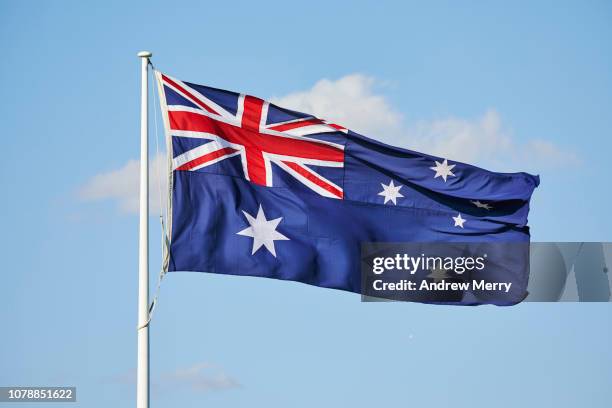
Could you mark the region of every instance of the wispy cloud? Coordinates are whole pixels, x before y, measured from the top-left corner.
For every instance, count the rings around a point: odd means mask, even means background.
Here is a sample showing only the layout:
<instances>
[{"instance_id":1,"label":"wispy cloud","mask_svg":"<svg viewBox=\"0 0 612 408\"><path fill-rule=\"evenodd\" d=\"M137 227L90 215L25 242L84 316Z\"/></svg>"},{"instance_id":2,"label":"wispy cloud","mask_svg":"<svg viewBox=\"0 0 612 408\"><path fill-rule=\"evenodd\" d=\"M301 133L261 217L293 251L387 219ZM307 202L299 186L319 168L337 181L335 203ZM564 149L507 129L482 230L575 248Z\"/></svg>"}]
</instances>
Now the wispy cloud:
<instances>
[{"instance_id":1,"label":"wispy cloud","mask_svg":"<svg viewBox=\"0 0 612 408\"><path fill-rule=\"evenodd\" d=\"M104 379L104 383L124 385L127 386L131 386L136 383L137 373L135 369L131 369L128 371L124 372L113 375Z\"/></svg>"},{"instance_id":2,"label":"wispy cloud","mask_svg":"<svg viewBox=\"0 0 612 408\"><path fill-rule=\"evenodd\" d=\"M237 380L228 374L220 367L214 364L205 362L200 362L187 367L183 367L156 375L151 381L151 388L153 392L160 393L167 393L175 391L181 391L187 389L193 392L202 393L242 388L242 384ZM136 370L132 370L108 378L105 382L117 384L124 387L130 387L136 384Z\"/></svg>"},{"instance_id":3,"label":"wispy cloud","mask_svg":"<svg viewBox=\"0 0 612 408\"><path fill-rule=\"evenodd\" d=\"M161 382L167 385L174 386L184 386L188 387L194 391L201 392L206 392L231 389L240 388L243 386L234 378L226 374L223 369L213 364L202 362L189 367L178 369L172 372L161 375Z\"/></svg>"},{"instance_id":4,"label":"wispy cloud","mask_svg":"<svg viewBox=\"0 0 612 408\"><path fill-rule=\"evenodd\" d=\"M501 116L493 107L474 118L446 117L408 123L400 112L396 110L383 94L377 91L379 82L374 78L360 74L351 74L336 80L324 79L317 82L312 88L270 99L280 106L309 113L336 122L357 132L390 144L459 161L464 161L499 171L515 171L524 170L538 173L548 168L560 166L574 166L580 163L580 159L574 153L539 136L516 138L510 128L504 124ZM120 168L99 174L91 178L78 192L83 201L111 200L117 203L118 209L125 214L138 212L139 195L138 191L139 167L138 160L130 160ZM161 182L164 204L166 199L166 160L159 155L152 162L150 174L150 202L153 215L159 212L158 186Z\"/></svg>"},{"instance_id":5,"label":"wispy cloud","mask_svg":"<svg viewBox=\"0 0 612 408\"><path fill-rule=\"evenodd\" d=\"M308 90L273 99L279 105L292 109L311 113L328 120L334 121L355 131L390 144L459 161L464 161L502 171L530 170L537 172L544 169L561 165L577 165L580 161L576 155L540 137L516 139L509 128L503 124L501 115L493 108L487 110L475 118L446 117L407 123L402 114L395 109L384 96L376 92L377 79L359 74L353 74L334 81L326 79L321 80Z\"/></svg>"},{"instance_id":6,"label":"wispy cloud","mask_svg":"<svg viewBox=\"0 0 612 408\"><path fill-rule=\"evenodd\" d=\"M429 121L420 121L405 128L406 139L402 144L406 147L436 155L487 167L499 171L513 171L526 170L537 172L553 167L579 164L580 160L575 154L560 147L549 141L539 138L534 138L521 141L514 137L511 130L504 126L500 115L495 109L490 109L475 119L453 118L445 118Z\"/></svg>"},{"instance_id":7,"label":"wispy cloud","mask_svg":"<svg viewBox=\"0 0 612 408\"><path fill-rule=\"evenodd\" d=\"M82 201L100 201L107 200L115 202L120 212L125 213L137 213L139 209L139 160L130 160L120 168L100 173L88 180L78 191L78 195ZM152 215L158 215L160 208L160 201L159 194L160 188L162 195L162 208L167 198L167 163L165 155L161 154L150 160L149 177L149 195L150 211Z\"/></svg>"},{"instance_id":8,"label":"wispy cloud","mask_svg":"<svg viewBox=\"0 0 612 408\"><path fill-rule=\"evenodd\" d=\"M389 134L401 131L402 115L394 109L384 96L375 92L375 86L377 82L374 78L358 74L351 74L336 80L323 79L319 81L309 90L289 94L285 96L271 98L271 102L280 106L307 113L326 119L334 121L360 133L369 134L373 137L380 133Z\"/></svg>"}]
</instances>

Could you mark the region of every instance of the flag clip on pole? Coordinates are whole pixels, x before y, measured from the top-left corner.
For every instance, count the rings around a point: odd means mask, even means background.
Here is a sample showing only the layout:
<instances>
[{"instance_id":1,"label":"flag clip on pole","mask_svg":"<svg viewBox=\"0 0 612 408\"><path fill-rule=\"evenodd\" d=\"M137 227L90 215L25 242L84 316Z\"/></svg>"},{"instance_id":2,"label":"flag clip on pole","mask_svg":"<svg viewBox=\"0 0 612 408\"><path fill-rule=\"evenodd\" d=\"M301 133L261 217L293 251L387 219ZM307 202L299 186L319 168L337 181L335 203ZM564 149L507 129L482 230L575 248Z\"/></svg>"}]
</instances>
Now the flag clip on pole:
<instances>
[{"instance_id":1,"label":"flag clip on pole","mask_svg":"<svg viewBox=\"0 0 612 408\"><path fill-rule=\"evenodd\" d=\"M141 143L140 166L140 188L139 237L138 312L138 325L137 396L137 408L149 408L149 303L148 237L148 125L148 64L152 53L145 51L140 51L137 56L141 59Z\"/></svg>"}]
</instances>

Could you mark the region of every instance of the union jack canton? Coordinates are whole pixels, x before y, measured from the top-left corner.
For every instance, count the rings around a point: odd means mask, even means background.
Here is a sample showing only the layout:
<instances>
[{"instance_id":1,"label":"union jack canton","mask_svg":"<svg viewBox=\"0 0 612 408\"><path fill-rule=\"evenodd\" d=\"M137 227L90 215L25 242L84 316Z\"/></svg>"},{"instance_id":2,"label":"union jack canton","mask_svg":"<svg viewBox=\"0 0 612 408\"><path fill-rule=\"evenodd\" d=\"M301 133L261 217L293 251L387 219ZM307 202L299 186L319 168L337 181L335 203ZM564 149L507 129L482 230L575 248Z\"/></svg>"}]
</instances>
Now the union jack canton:
<instances>
[{"instance_id":1,"label":"union jack canton","mask_svg":"<svg viewBox=\"0 0 612 408\"><path fill-rule=\"evenodd\" d=\"M168 125L171 136L201 139L206 142L181 153L173 158L173 171L196 171L235 156L240 156L243 177L255 184L271 187L273 183L272 163L318 194L329 198L343 199L342 186L336 184L309 166L342 168L344 164L344 144L308 137L333 132L347 132L346 128L311 116L280 108L254 96L232 93L181 81L158 72L158 79L166 90L172 90L172 94L166 92Z\"/></svg>"}]
</instances>

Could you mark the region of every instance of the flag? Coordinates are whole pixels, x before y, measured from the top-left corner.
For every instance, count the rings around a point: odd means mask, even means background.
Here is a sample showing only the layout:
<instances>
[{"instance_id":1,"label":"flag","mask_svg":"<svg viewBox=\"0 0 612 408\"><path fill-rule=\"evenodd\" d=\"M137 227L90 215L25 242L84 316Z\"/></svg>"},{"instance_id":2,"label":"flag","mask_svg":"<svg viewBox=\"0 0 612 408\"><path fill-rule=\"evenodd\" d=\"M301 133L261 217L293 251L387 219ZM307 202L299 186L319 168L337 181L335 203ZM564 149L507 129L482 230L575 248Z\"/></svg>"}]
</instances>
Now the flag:
<instances>
[{"instance_id":1,"label":"flag","mask_svg":"<svg viewBox=\"0 0 612 408\"><path fill-rule=\"evenodd\" d=\"M170 240L168 271L193 271L274 278L362 293L361 244L375 242L529 242L528 214L530 197L540 178L526 173L495 173L471 165L387 145L356 133L341 125L307 114L286 109L256 97L182 81L160 72L156 72L171 161ZM526 276L520 278L526 287Z\"/></svg>"}]
</instances>

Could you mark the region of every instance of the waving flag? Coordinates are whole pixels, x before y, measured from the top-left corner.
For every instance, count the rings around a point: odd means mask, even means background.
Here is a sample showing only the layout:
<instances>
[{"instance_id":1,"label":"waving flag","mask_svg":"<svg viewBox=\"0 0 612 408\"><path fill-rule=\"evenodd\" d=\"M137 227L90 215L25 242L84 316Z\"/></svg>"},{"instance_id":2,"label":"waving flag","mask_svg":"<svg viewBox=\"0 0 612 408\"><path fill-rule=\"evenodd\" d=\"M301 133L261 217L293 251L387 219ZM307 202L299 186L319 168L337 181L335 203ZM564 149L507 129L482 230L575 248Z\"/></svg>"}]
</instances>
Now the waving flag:
<instances>
[{"instance_id":1,"label":"waving flag","mask_svg":"<svg viewBox=\"0 0 612 408\"><path fill-rule=\"evenodd\" d=\"M198 271L224 274L257 276L297 281L319 286L361 293L360 245L367 242L529 242L527 219L531 194L539 182L538 177L523 173L496 173L447 159L389 146L360 135L342 126L308 114L288 110L256 97L187 82L156 72L171 157L171 239L168 271Z\"/></svg>"}]
</instances>

